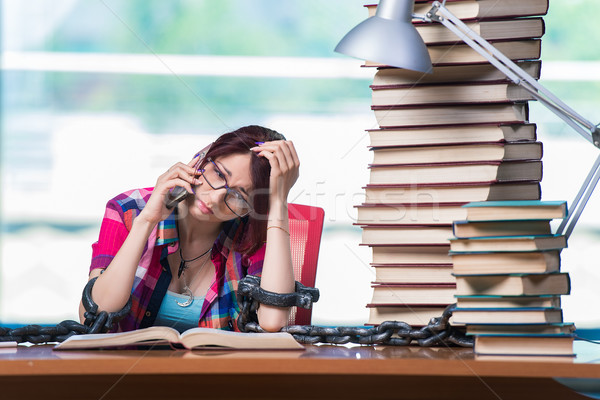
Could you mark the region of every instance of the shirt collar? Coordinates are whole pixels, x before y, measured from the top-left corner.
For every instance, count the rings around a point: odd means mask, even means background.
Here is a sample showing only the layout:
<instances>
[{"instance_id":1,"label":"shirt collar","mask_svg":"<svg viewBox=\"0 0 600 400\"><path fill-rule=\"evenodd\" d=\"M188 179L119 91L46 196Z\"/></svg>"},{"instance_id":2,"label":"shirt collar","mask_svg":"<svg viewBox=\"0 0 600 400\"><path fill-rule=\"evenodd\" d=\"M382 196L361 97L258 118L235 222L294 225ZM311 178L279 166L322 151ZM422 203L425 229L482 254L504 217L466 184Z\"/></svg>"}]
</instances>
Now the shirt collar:
<instances>
[{"instance_id":1,"label":"shirt collar","mask_svg":"<svg viewBox=\"0 0 600 400\"><path fill-rule=\"evenodd\" d=\"M223 228L221 232L217 238L215 242L215 246L213 251L218 250L223 256L226 260L228 258L231 246L236 234L237 234L240 227L240 220L235 218L234 220L228 221L223 224Z\"/></svg>"}]
</instances>

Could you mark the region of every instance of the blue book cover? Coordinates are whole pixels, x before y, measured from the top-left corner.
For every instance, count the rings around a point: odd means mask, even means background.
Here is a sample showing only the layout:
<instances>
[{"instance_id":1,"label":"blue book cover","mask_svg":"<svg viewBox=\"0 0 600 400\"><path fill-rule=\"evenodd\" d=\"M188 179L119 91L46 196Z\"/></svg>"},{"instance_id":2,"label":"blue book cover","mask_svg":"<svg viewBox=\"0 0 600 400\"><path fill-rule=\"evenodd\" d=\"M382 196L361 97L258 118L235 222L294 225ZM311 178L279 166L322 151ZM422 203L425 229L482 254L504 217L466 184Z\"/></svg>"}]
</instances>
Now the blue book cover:
<instances>
[{"instance_id":1,"label":"blue book cover","mask_svg":"<svg viewBox=\"0 0 600 400\"><path fill-rule=\"evenodd\" d=\"M519 220L503 220L479 221L455 220L452 225L453 235L456 239L472 239L479 238L483 239L500 238L514 238L526 236L532 236L536 238L555 236L552 231L549 219L538 220L538 219L523 219Z\"/></svg>"},{"instance_id":2,"label":"blue book cover","mask_svg":"<svg viewBox=\"0 0 600 400\"><path fill-rule=\"evenodd\" d=\"M568 247L567 239L565 235L556 235L537 235L503 236L475 237L465 238L450 238L451 254L462 253L468 253L491 252L499 253L508 252L532 252L537 251L560 250Z\"/></svg>"}]
</instances>

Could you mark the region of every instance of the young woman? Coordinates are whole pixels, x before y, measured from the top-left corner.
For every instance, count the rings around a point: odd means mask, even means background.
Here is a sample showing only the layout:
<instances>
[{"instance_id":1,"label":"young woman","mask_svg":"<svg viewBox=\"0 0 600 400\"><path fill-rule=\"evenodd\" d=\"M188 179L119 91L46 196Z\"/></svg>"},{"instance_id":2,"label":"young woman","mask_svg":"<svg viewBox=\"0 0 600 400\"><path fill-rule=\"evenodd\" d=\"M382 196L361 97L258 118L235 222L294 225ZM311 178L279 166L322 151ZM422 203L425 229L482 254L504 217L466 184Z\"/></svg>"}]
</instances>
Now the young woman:
<instances>
[{"instance_id":1,"label":"young woman","mask_svg":"<svg viewBox=\"0 0 600 400\"><path fill-rule=\"evenodd\" d=\"M123 308L131 295L132 311L117 325L116 331L132 330L155 325L170 325L181 331L197 326L237 330L236 320L240 310L236 298L237 282L247 274L261 275L261 287L269 291L283 293L294 292L294 281L290 247L287 207L287 196L299 173L299 160L293 144L277 132L258 126L247 126L221 136L204 151L196 155L188 164L177 163L159 177L154 188L132 190L118 196L108 202L98 241L94 244L89 279L97 277L91 295L101 311L115 312ZM287 324L288 310L262 305L257 312L260 326L269 331L277 331ZM178 186L187 190L187 197L171 209L166 206L169 195ZM85 311L80 303L80 320Z\"/></svg>"}]
</instances>

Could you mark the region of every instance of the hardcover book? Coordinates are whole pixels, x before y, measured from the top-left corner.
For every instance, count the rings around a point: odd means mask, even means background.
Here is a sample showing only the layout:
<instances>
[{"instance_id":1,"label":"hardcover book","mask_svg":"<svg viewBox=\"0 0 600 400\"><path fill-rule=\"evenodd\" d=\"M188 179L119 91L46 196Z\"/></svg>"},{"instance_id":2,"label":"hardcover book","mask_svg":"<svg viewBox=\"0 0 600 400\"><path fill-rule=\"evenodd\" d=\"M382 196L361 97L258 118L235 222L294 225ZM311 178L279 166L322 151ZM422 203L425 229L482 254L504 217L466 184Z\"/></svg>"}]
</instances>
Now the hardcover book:
<instances>
[{"instance_id":1,"label":"hardcover book","mask_svg":"<svg viewBox=\"0 0 600 400\"><path fill-rule=\"evenodd\" d=\"M430 45L427 48L432 62L434 66L454 65L469 63L488 63L486 59L465 43L452 44ZM514 61L523 60L539 59L541 52L541 40L537 39L529 39L525 40L490 41L494 46L507 57ZM364 65L367 67L388 67L387 65L366 60Z\"/></svg>"},{"instance_id":2,"label":"hardcover book","mask_svg":"<svg viewBox=\"0 0 600 400\"><path fill-rule=\"evenodd\" d=\"M532 295L565 295L570 293L570 281L568 273L551 273L547 274L521 274L499 275L456 275L457 295L498 295L509 296Z\"/></svg>"},{"instance_id":3,"label":"hardcover book","mask_svg":"<svg viewBox=\"0 0 600 400\"><path fill-rule=\"evenodd\" d=\"M475 201L520 200L538 200L541 195L540 183L535 181L527 182L516 181L518 182L502 182L490 183L466 182L431 184L409 184L387 185L368 184L364 187L366 203L394 204L403 203L427 203L431 204L442 203L465 203Z\"/></svg>"},{"instance_id":4,"label":"hardcover book","mask_svg":"<svg viewBox=\"0 0 600 400\"><path fill-rule=\"evenodd\" d=\"M378 325L386 321L402 321L414 326L424 326L428 324L432 318L436 318L441 316L446 307L447 306L421 306L417 305L391 306L371 306L367 305L369 312L369 316L367 325Z\"/></svg>"},{"instance_id":5,"label":"hardcover book","mask_svg":"<svg viewBox=\"0 0 600 400\"><path fill-rule=\"evenodd\" d=\"M475 338L474 352L477 354L498 355L518 355L531 356L535 355L546 356L563 356L574 357L573 346L574 336L569 334L541 335L535 335L477 335Z\"/></svg>"},{"instance_id":6,"label":"hardcover book","mask_svg":"<svg viewBox=\"0 0 600 400\"><path fill-rule=\"evenodd\" d=\"M573 323L555 323L547 324L543 323L539 324L531 323L526 323L522 324L470 324L467 328L467 334L471 335L482 334L543 334L571 334L575 332L575 327Z\"/></svg>"},{"instance_id":7,"label":"hardcover book","mask_svg":"<svg viewBox=\"0 0 600 400\"><path fill-rule=\"evenodd\" d=\"M452 264L376 264L372 263L371 265L375 270L375 279L377 283L384 284L399 282L412 283L445 283L455 285L455 279L452 273Z\"/></svg>"},{"instance_id":8,"label":"hardcover book","mask_svg":"<svg viewBox=\"0 0 600 400\"><path fill-rule=\"evenodd\" d=\"M372 165L393 164L401 160L403 164L420 163L445 162L501 161L506 160L538 160L542 158L543 151L541 142L526 142L504 143L491 142L493 143L431 145L419 146L404 146L372 147L373 157Z\"/></svg>"},{"instance_id":9,"label":"hardcover book","mask_svg":"<svg viewBox=\"0 0 600 400\"><path fill-rule=\"evenodd\" d=\"M495 324L548 323L559 323L563 322L562 308L480 308L457 308L453 311L452 322L458 324L478 324L491 323Z\"/></svg>"},{"instance_id":10,"label":"hardcover book","mask_svg":"<svg viewBox=\"0 0 600 400\"><path fill-rule=\"evenodd\" d=\"M453 183L459 181L463 183L486 183L524 181L540 181L542 177L542 161L529 160L519 161L473 162L414 164L376 165L370 166L370 184L383 184L390 185L394 184L417 185L447 183Z\"/></svg>"},{"instance_id":11,"label":"hardcover book","mask_svg":"<svg viewBox=\"0 0 600 400\"><path fill-rule=\"evenodd\" d=\"M374 76L372 88L383 88L395 85L410 85L438 83L479 82L506 82L510 80L504 74L492 65L488 64L463 64L444 66L434 66L431 74L391 67L378 69ZM537 60L531 61L517 61L516 64L534 78L539 79L541 68L541 61Z\"/></svg>"},{"instance_id":12,"label":"hardcover book","mask_svg":"<svg viewBox=\"0 0 600 400\"><path fill-rule=\"evenodd\" d=\"M557 295L522 296L503 296L481 295L456 295L456 303L458 308L561 308L561 297Z\"/></svg>"},{"instance_id":13,"label":"hardcover book","mask_svg":"<svg viewBox=\"0 0 600 400\"><path fill-rule=\"evenodd\" d=\"M416 105L440 105L445 104L502 103L533 100L533 96L521 86L511 83L471 83L469 84L442 84L420 85L410 85L379 87L372 86L372 105L376 107L386 107Z\"/></svg>"},{"instance_id":14,"label":"hardcover book","mask_svg":"<svg viewBox=\"0 0 600 400\"><path fill-rule=\"evenodd\" d=\"M467 216L466 220L471 221L530 220L547 220L559 218L565 218L567 215L567 205L565 201L551 201L531 200L529 201L502 201L472 202L465 205Z\"/></svg>"},{"instance_id":15,"label":"hardcover book","mask_svg":"<svg viewBox=\"0 0 600 400\"><path fill-rule=\"evenodd\" d=\"M461 203L434 203L430 204L426 203L417 203L413 204L364 204L356 206L358 213L357 225L381 225L400 224L404 225L443 224L451 225L455 219L464 219L466 215L465 209L463 208Z\"/></svg>"},{"instance_id":16,"label":"hardcover book","mask_svg":"<svg viewBox=\"0 0 600 400\"><path fill-rule=\"evenodd\" d=\"M455 238L450 240L451 251L456 252L509 252L528 251L557 250L562 249L567 247L567 241L566 236L562 235L542 236L516 236L508 237L502 236L482 238L475 237L466 239L459 239Z\"/></svg>"},{"instance_id":17,"label":"hardcover book","mask_svg":"<svg viewBox=\"0 0 600 400\"><path fill-rule=\"evenodd\" d=\"M384 128L368 130L371 147L404 146L455 144L503 142L536 141L536 125L529 123L521 123L519 124L490 124L425 127L419 126L407 128Z\"/></svg>"},{"instance_id":18,"label":"hardcover book","mask_svg":"<svg viewBox=\"0 0 600 400\"><path fill-rule=\"evenodd\" d=\"M561 263L560 250L546 250L544 251L512 252L450 252L453 262L455 274L483 274L530 273L550 273L559 271Z\"/></svg>"},{"instance_id":19,"label":"hardcover book","mask_svg":"<svg viewBox=\"0 0 600 400\"><path fill-rule=\"evenodd\" d=\"M517 19L491 20L486 20L464 21L469 28L488 41L514 39L520 39L541 38L545 32L545 26L542 18L521 18ZM434 44L461 43L460 39L452 32L442 25L437 23L415 23L415 28L426 44Z\"/></svg>"},{"instance_id":20,"label":"hardcover book","mask_svg":"<svg viewBox=\"0 0 600 400\"><path fill-rule=\"evenodd\" d=\"M373 287L373 296L370 304L384 306L413 304L430 305L447 305L454 302L454 296L456 285L453 283L435 283L425 284L403 283L382 283L374 282Z\"/></svg>"},{"instance_id":21,"label":"hardcover book","mask_svg":"<svg viewBox=\"0 0 600 400\"><path fill-rule=\"evenodd\" d=\"M361 244L366 245L449 245L449 240L452 236L452 225L409 225L387 226L376 226L368 225L362 227L362 240Z\"/></svg>"},{"instance_id":22,"label":"hardcover book","mask_svg":"<svg viewBox=\"0 0 600 400\"><path fill-rule=\"evenodd\" d=\"M513 124L526 122L528 118L528 108L526 103L510 103L476 104L465 105L397 106L372 106L376 120L380 127L407 127L453 125L495 123Z\"/></svg>"},{"instance_id":23,"label":"hardcover book","mask_svg":"<svg viewBox=\"0 0 600 400\"><path fill-rule=\"evenodd\" d=\"M432 245L398 245L394 246L382 245L371 245L372 255L372 260L374 264L412 264L421 265L419 264L451 265L451 259L449 255L449 246L446 244L436 244Z\"/></svg>"},{"instance_id":24,"label":"hardcover book","mask_svg":"<svg viewBox=\"0 0 600 400\"><path fill-rule=\"evenodd\" d=\"M514 237L530 236L533 235L537 237L546 236L552 236L550 220L514 220L512 221L455 221L453 224L453 233L456 238L469 240L475 238L490 238L503 237L507 238Z\"/></svg>"}]
</instances>

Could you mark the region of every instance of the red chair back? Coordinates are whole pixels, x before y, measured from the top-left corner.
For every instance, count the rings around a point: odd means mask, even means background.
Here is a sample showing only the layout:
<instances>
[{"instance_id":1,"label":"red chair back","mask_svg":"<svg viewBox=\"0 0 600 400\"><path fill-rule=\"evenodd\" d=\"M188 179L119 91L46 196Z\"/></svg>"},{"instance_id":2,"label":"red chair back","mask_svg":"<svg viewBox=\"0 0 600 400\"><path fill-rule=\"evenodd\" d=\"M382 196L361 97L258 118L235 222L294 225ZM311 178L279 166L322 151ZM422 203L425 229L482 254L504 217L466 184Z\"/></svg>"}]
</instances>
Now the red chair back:
<instances>
[{"instance_id":1,"label":"red chair back","mask_svg":"<svg viewBox=\"0 0 600 400\"><path fill-rule=\"evenodd\" d=\"M324 218L324 212L323 208L304 205L289 203L288 208L291 249L295 280L300 281L304 286L315 287L317 265ZM291 311L289 325L310 325L311 321L311 310L294 307Z\"/></svg>"}]
</instances>

